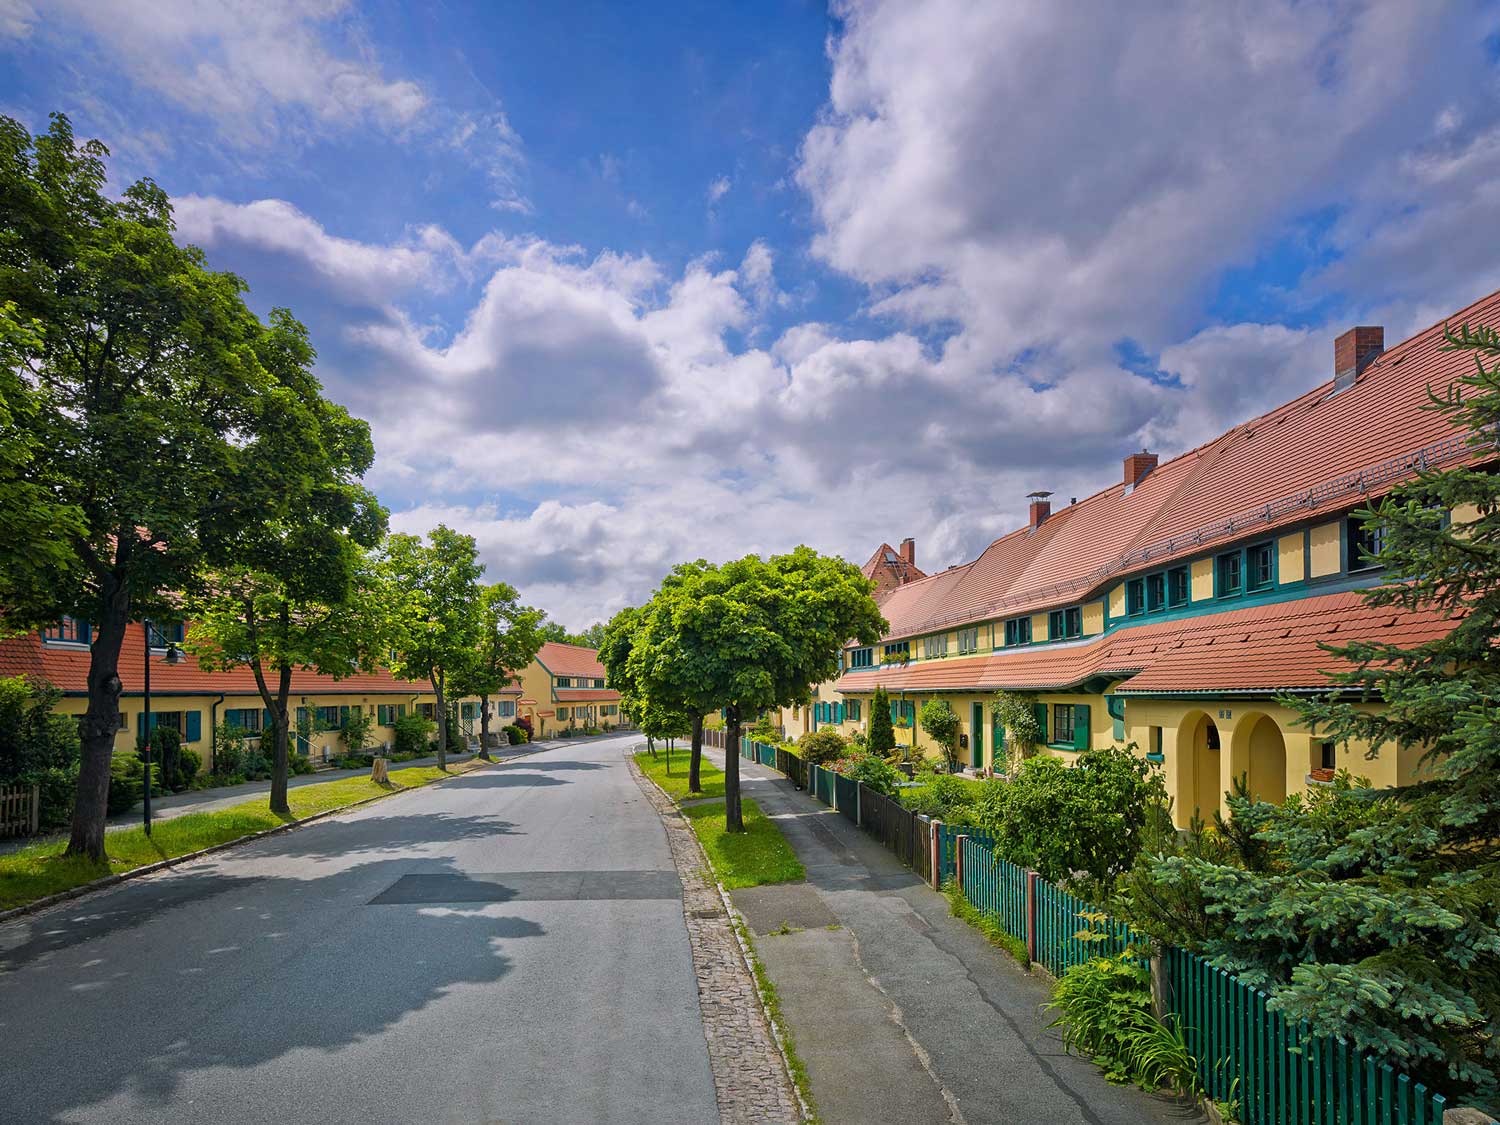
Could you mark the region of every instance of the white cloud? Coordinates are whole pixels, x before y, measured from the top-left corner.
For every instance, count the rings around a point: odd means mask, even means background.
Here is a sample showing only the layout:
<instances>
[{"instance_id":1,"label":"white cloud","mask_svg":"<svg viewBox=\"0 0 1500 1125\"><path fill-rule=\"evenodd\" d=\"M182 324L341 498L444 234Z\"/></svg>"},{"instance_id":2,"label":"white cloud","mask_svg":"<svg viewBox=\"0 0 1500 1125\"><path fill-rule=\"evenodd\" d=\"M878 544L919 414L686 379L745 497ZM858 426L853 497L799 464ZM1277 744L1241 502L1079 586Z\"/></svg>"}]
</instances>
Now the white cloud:
<instances>
[{"instance_id":1,"label":"white cloud","mask_svg":"<svg viewBox=\"0 0 1500 1125\"><path fill-rule=\"evenodd\" d=\"M718 203L728 194L732 186L731 179L726 175L722 175L711 182L707 190L707 198L710 206Z\"/></svg>"},{"instance_id":2,"label":"white cloud","mask_svg":"<svg viewBox=\"0 0 1500 1125\"><path fill-rule=\"evenodd\" d=\"M25 0L0 0L0 37L19 39L26 38L31 32L33 23L37 17L34 8Z\"/></svg>"}]
</instances>

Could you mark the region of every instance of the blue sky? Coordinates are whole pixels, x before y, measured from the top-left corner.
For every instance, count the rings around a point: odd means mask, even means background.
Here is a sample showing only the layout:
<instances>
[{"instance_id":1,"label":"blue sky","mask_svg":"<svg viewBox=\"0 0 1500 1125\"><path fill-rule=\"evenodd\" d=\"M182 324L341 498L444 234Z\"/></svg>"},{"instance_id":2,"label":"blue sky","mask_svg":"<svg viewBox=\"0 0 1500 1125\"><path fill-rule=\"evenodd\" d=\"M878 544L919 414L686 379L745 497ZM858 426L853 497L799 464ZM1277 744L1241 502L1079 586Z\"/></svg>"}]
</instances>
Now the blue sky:
<instances>
[{"instance_id":1,"label":"blue sky","mask_svg":"<svg viewBox=\"0 0 1500 1125\"><path fill-rule=\"evenodd\" d=\"M932 0L822 4L461 4L0 0L0 109L39 130L54 109L112 148L115 185L149 174L177 200L180 235L247 280L255 308L288 305L311 327L327 391L371 421L379 452L371 480L404 531L445 521L477 536L492 572L576 627L646 595L673 561L811 545L862 561L880 541L915 536L923 566L962 562L1020 519L1032 488L1083 496L1114 481L1133 448L1179 452L1330 377L1332 336L1352 323L1383 323L1392 343L1500 286L1488 232L1500 217L1495 3L1374 4L1343 0L1154 5L1144 11Z\"/></svg>"}]
</instances>

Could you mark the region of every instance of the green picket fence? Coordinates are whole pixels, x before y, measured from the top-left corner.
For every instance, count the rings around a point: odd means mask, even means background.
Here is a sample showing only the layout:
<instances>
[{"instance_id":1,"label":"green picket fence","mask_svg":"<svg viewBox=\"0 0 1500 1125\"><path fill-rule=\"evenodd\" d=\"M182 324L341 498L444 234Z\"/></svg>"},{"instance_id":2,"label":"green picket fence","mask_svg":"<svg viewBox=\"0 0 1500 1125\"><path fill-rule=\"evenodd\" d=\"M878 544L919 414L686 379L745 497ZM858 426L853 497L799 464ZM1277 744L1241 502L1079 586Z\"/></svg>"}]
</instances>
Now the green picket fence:
<instances>
[{"instance_id":1,"label":"green picket fence","mask_svg":"<svg viewBox=\"0 0 1500 1125\"><path fill-rule=\"evenodd\" d=\"M1144 944L1147 939L1124 923L1110 918L1100 919L1096 908L1039 877L1036 881L1036 959L1053 974L1060 977L1067 969L1096 957L1117 954L1133 943Z\"/></svg>"},{"instance_id":2,"label":"green picket fence","mask_svg":"<svg viewBox=\"0 0 1500 1125\"><path fill-rule=\"evenodd\" d=\"M1447 1099L1387 1065L1364 1055L1342 1038L1312 1036L1305 1023L1295 1024L1268 1006L1268 996L1185 950L1169 946L1166 959L1172 1012L1177 1018L1190 1052L1199 1060L1200 1081L1216 1100L1240 1100L1239 1118L1248 1125L1437 1125L1442 1121Z\"/></svg>"},{"instance_id":3,"label":"green picket fence","mask_svg":"<svg viewBox=\"0 0 1500 1125\"><path fill-rule=\"evenodd\" d=\"M832 806L835 801L834 791L833 772L820 766L809 765L809 769L813 776L809 791L820 801L827 805Z\"/></svg>"},{"instance_id":4,"label":"green picket fence","mask_svg":"<svg viewBox=\"0 0 1500 1125\"><path fill-rule=\"evenodd\" d=\"M1025 941L1028 934L1027 871L997 856L977 838L967 836L962 842L962 889L966 898L979 910L996 918L1004 929L1013 936ZM957 832L953 838L957 844Z\"/></svg>"},{"instance_id":5,"label":"green picket fence","mask_svg":"<svg viewBox=\"0 0 1500 1125\"><path fill-rule=\"evenodd\" d=\"M940 823L938 827L938 835L940 874L940 882L953 878L957 872L958 841L961 835L981 846L994 850L994 833L979 828L958 826Z\"/></svg>"},{"instance_id":6,"label":"green picket fence","mask_svg":"<svg viewBox=\"0 0 1500 1125\"><path fill-rule=\"evenodd\" d=\"M755 745L758 763L762 765L774 768L776 764L776 751L774 746L757 742Z\"/></svg>"}]
</instances>

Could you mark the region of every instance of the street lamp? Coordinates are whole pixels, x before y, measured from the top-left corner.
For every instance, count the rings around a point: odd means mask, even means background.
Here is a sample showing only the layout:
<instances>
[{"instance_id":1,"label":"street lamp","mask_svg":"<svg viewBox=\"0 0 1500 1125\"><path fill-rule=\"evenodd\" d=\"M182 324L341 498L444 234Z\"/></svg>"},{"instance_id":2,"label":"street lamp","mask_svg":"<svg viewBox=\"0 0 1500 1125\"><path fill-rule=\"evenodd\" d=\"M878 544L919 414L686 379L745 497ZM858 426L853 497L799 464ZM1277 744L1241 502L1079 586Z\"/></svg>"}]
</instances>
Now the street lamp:
<instances>
[{"instance_id":1,"label":"street lamp","mask_svg":"<svg viewBox=\"0 0 1500 1125\"><path fill-rule=\"evenodd\" d=\"M150 664L153 632L160 638L166 649L164 660L169 665L180 664L185 658L181 649L148 620L143 620L143 632L145 643L143 662L143 688L144 710L143 721L144 741L143 756L144 776L144 804L143 813L145 834L149 837L151 833L152 742Z\"/></svg>"}]
</instances>

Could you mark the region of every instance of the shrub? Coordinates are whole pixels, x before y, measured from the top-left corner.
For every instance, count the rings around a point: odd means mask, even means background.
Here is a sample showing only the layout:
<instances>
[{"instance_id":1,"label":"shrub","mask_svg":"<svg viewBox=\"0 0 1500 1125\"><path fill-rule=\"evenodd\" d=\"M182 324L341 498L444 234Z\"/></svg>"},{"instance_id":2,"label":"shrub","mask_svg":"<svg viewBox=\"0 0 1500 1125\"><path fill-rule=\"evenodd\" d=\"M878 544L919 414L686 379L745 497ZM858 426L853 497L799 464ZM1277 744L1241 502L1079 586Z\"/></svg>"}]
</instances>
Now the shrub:
<instances>
[{"instance_id":1,"label":"shrub","mask_svg":"<svg viewBox=\"0 0 1500 1125\"><path fill-rule=\"evenodd\" d=\"M394 734L393 749L396 753L408 754L414 757L425 756L429 738L435 726L432 721L417 713L411 713L397 718L392 725Z\"/></svg>"},{"instance_id":2,"label":"shrub","mask_svg":"<svg viewBox=\"0 0 1500 1125\"><path fill-rule=\"evenodd\" d=\"M1023 758L1031 755L1041 740L1040 728L1037 722L1034 697L1001 690L993 698L993 713L998 725L1006 731L1006 749L1008 758ZM997 756L996 768L1008 772L1017 762L1008 760L1003 767Z\"/></svg>"},{"instance_id":3,"label":"shrub","mask_svg":"<svg viewBox=\"0 0 1500 1125\"><path fill-rule=\"evenodd\" d=\"M43 828L59 827L71 818L80 758L77 720L52 712L62 693L48 684L19 676L0 678L0 784L37 784L40 791L39 825Z\"/></svg>"},{"instance_id":4,"label":"shrub","mask_svg":"<svg viewBox=\"0 0 1500 1125\"><path fill-rule=\"evenodd\" d=\"M289 755L289 767L291 775L306 775L314 772L312 763L305 755L294 753Z\"/></svg>"},{"instance_id":5,"label":"shrub","mask_svg":"<svg viewBox=\"0 0 1500 1125\"><path fill-rule=\"evenodd\" d=\"M933 775L930 783L922 788L902 792L902 802L906 807L949 824L968 825L976 823L975 805L982 787L949 775Z\"/></svg>"},{"instance_id":6,"label":"shrub","mask_svg":"<svg viewBox=\"0 0 1500 1125\"><path fill-rule=\"evenodd\" d=\"M143 762L136 753L129 751L117 751L112 755L110 783L107 800L107 811L111 816L127 812L142 798L144 790Z\"/></svg>"},{"instance_id":7,"label":"shrub","mask_svg":"<svg viewBox=\"0 0 1500 1125\"><path fill-rule=\"evenodd\" d=\"M780 728L774 723L769 714L758 717L754 724L745 732L752 740L767 744L776 745L782 743L782 734Z\"/></svg>"},{"instance_id":8,"label":"shrub","mask_svg":"<svg viewBox=\"0 0 1500 1125\"><path fill-rule=\"evenodd\" d=\"M513 725L518 727L524 732L526 737L523 741L530 742L534 740L535 734L531 717L522 714L515 719Z\"/></svg>"},{"instance_id":9,"label":"shrub","mask_svg":"<svg viewBox=\"0 0 1500 1125\"><path fill-rule=\"evenodd\" d=\"M513 723L503 728L503 731L510 745L517 745L527 743L529 739L527 731L517 723Z\"/></svg>"},{"instance_id":10,"label":"shrub","mask_svg":"<svg viewBox=\"0 0 1500 1125\"><path fill-rule=\"evenodd\" d=\"M202 767L202 757L199 752L189 747L180 747L177 758L176 788L182 789L191 788Z\"/></svg>"},{"instance_id":11,"label":"shrub","mask_svg":"<svg viewBox=\"0 0 1500 1125\"><path fill-rule=\"evenodd\" d=\"M150 743L153 762L153 793L159 788L178 790L186 786L179 781L179 759L182 748L182 736L176 728L157 726L150 732ZM145 744L143 740L137 739L137 755L141 753Z\"/></svg>"},{"instance_id":12,"label":"shrub","mask_svg":"<svg viewBox=\"0 0 1500 1125\"><path fill-rule=\"evenodd\" d=\"M260 748L247 752L240 768L247 780L259 780L268 777L271 772L270 763Z\"/></svg>"},{"instance_id":13,"label":"shrub","mask_svg":"<svg viewBox=\"0 0 1500 1125\"><path fill-rule=\"evenodd\" d=\"M236 724L224 723L216 729L212 772L214 776L227 778L243 772L246 755L246 742L247 732Z\"/></svg>"},{"instance_id":14,"label":"shrub","mask_svg":"<svg viewBox=\"0 0 1500 1125\"><path fill-rule=\"evenodd\" d=\"M879 755L865 753L857 756L843 759L836 766L841 773L888 797L895 797L901 776L892 764Z\"/></svg>"},{"instance_id":15,"label":"shrub","mask_svg":"<svg viewBox=\"0 0 1500 1125\"><path fill-rule=\"evenodd\" d=\"M1068 969L1054 987L1053 1001L1047 1006L1059 1013L1052 1026L1062 1026L1067 1049L1093 1057L1113 1083L1132 1082L1151 1092L1166 1085L1188 1093L1198 1086L1196 1062L1187 1049L1179 1029L1156 1020L1151 1011L1149 972L1132 952L1119 955L1095 958Z\"/></svg>"},{"instance_id":16,"label":"shrub","mask_svg":"<svg viewBox=\"0 0 1500 1125\"><path fill-rule=\"evenodd\" d=\"M813 764L821 765L844 756L848 749L848 744L841 734L834 730L824 728L803 735L797 742L798 754L806 761Z\"/></svg>"},{"instance_id":17,"label":"shrub","mask_svg":"<svg viewBox=\"0 0 1500 1125\"><path fill-rule=\"evenodd\" d=\"M584 729L584 734L590 736L596 736L603 733L599 727L589 727Z\"/></svg>"},{"instance_id":18,"label":"shrub","mask_svg":"<svg viewBox=\"0 0 1500 1125\"><path fill-rule=\"evenodd\" d=\"M348 755L360 756L370 744L376 719L361 707L352 707L342 718L340 728L339 737Z\"/></svg>"}]
</instances>

